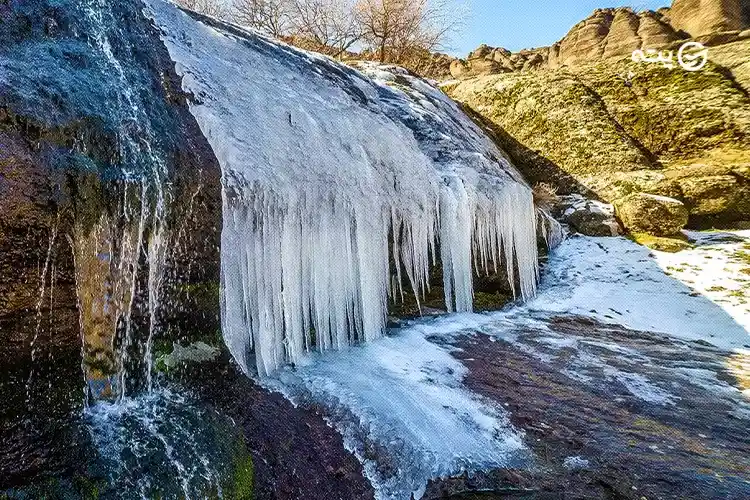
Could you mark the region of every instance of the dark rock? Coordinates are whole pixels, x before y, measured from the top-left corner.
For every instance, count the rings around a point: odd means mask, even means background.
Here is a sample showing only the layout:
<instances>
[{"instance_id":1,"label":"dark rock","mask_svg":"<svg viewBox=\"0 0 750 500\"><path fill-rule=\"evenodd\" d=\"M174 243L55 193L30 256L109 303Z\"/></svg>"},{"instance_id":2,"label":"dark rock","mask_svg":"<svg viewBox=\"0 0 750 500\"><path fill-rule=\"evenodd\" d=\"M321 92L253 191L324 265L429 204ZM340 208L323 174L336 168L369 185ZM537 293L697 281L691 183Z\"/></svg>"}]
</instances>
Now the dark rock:
<instances>
[{"instance_id":1,"label":"dark rock","mask_svg":"<svg viewBox=\"0 0 750 500\"><path fill-rule=\"evenodd\" d=\"M0 397L7 402L0 416L0 446L5 451L0 458L0 489L81 473L87 433L79 420L85 399L83 365L89 370L106 370L112 354L97 350L93 325L80 320L87 317L78 307L82 298L99 297L104 281L82 280L80 263L73 259L76 238L91 236L97 223L105 218L122 234L125 223L123 194L133 189L123 179L124 171L144 173L145 143L162 159L173 191L166 223L170 230L162 300L172 306L159 311L157 323L173 325L168 334L178 337L190 329L218 330L218 301L210 312L196 312L183 292L185 285L210 281L218 283L218 253L220 224L220 170L213 154L190 112L173 64L154 27L144 16L141 2L128 0L103 6L103 32L109 37L112 53L121 60L122 72L116 71L95 42L86 3L78 0L35 0L0 4L0 201L0 361L7 370L0 380ZM133 316L133 336L148 334L149 317L143 313L148 266L140 267ZM125 107L128 86L134 98L148 102L142 120L134 120ZM138 154L129 156L121 141L125 134L135 139ZM107 241L117 251L120 241ZM129 367L142 373L144 366Z\"/></svg>"},{"instance_id":2,"label":"dark rock","mask_svg":"<svg viewBox=\"0 0 750 500\"><path fill-rule=\"evenodd\" d=\"M458 340L455 355L470 369L465 381L468 387L506 409L513 424L525 432L526 441L536 454L539 467L531 471L516 470L480 475L474 482L459 478L434 482L428 489L428 498L439 498L443 492L463 498L545 498L663 498L748 498L750 487L746 480L750 471L750 437L742 392L747 386L747 366L734 354L691 342L684 342L652 333L638 332L581 318L559 317L544 320L550 331L525 327L515 330L511 342L478 334ZM563 343L559 345L542 341L551 334ZM587 467L571 467L574 458L589 463ZM688 373L710 374L705 382ZM628 381L644 381L645 385L628 385Z\"/></svg>"}]
</instances>

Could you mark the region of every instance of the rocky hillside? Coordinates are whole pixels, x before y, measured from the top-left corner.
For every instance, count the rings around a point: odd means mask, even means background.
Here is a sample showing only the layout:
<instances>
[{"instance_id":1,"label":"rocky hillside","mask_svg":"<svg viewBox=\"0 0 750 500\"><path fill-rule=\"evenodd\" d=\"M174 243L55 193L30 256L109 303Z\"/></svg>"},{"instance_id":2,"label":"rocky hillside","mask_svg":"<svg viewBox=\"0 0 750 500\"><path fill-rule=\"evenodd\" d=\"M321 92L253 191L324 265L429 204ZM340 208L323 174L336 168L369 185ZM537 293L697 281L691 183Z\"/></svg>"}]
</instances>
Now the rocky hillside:
<instances>
[{"instance_id":1,"label":"rocky hillside","mask_svg":"<svg viewBox=\"0 0 750 500\"><path fill-rule=\"evenodd\" d=\"M445 83L444 90L472 111L488 127L532 182L547 182L562 192L590 194L612 203L639 191L683 200L689 211L692 226L736 225L750 219L750 64L750 31L706 31L744 27L731 12L713 15L702 7L700 16L677 0L672 8L638 14L629 9L603 9L573 28L564 40L552 47L512 54L502 49L479 48L468 61L460 63L465 78ZM734 41L709 47L709 62L702 70L693 72L630 60L633 49L683 43L687 27L705 41Z\"/></svg>"},{"instance_id":2,"label":"rocky hillside","mask_svg":"<svg viewBox=\"0 0 750 500\"><path fill-rule=\"evenodd\" d=\"M549 47L522 50L514 54L503 48L496 48L483 45L471 53L466 60L456 59L451 64L450 71L454 78L540 69L555 69L563 67L574 67L609 60L615 60L630 56L634 50L675 48L686 40L691 39L712 46L750 38L750 0L716 0L710 1L688 0L674 0L671 8L637 12L630 7L598 9L589 17L574 26L564 38Z\"/></svg>"}]
</instances>

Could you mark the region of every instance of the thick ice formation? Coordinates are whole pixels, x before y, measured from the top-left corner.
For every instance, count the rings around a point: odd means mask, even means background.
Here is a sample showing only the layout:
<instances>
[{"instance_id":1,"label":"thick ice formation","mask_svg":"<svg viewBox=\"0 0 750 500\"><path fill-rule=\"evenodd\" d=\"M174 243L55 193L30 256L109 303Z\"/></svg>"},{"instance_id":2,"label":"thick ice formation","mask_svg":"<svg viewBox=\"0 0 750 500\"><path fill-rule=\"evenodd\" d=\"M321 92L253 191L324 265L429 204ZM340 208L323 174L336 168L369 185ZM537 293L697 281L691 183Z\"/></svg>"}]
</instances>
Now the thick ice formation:
<instances>
[{"instance_id":1,"label":"thick ice formation","mask_svg":"<svg viewBox=\"0 0 750 500\"><path fill-rule=\"evenodd\" d=\"M284 46L242 29L201 17L199 21L162 0L145 0L150 13L160 27L185 89L195 95L191 108L223 168L224 225L222 238L223 328L226 342L236 359L247 371L250 367L249 352L254 351L258 374L267 375L283 363L296 363L306 351L342 348L354 341L376 339L384 332L388 297L398 295L402 282L408 283L418 297L428 288L428 267L441 259L448 310L470 311L472 307L472 275L506 266L511 282L518 285L521 298L534 295L537 280L536 219L531 191L504 156L450 100L421 80L386 69L365 67L379 82L328 59Z\"/></svg>"},{"instance_id":2,"label":"thick ice formation","mask_svg":"<svg viewBox=\"0 0 750 500\"><path fill-rule=\"evenodd\" d=\"M470 392L462 383L468 369L450 354L452 347L438 345L428 340L432 336L472 328L472 315L458 314L430 321L421 321L375 342L353 347L345 352L314 355L311 361L293 369L283 368L264 380L264 384L283 393L296 403L314 405L343 436L347 447L362 461L365 472L375 488L378 499L420 498L430 479L495 468L523 468L531 466L532 456L524 441L524 435L512 426L504 409Z\"/></svg>"}]
</instances>

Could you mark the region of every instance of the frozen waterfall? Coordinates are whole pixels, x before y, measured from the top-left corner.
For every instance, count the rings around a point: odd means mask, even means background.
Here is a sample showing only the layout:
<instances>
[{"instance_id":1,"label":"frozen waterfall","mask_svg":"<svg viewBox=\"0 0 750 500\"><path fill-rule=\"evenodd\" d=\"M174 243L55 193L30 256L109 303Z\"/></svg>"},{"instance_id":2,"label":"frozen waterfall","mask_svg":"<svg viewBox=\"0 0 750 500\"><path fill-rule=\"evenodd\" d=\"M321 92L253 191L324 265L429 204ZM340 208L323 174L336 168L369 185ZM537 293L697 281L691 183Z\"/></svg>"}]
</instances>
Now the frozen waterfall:
<instances>
[{"instance_id":1,"label":"frozen waterfall","mask_svg":"<svg viewBox=\"0 0 750 500\"><path fill-rule=\"evenodd\" d=\"M341 349L356 341L375 339L384 333L389 298L396 301L404 283L419 297L428 289L429 267L442 263L446 304L449 311L471 311L474 273L493 272L503 265L522 299L534 295L537 281L536 216L531 190L496 146L442 92L396 68L360 67L369 76L320 56L306 53L266 39L254 33L182 11L161 0L147 0L148 9L161 30L186 91L193 93L192 111L223 169L222 312L224 338L234 357L246 371L254 365L263 377L284 363L297 363L308 350Z\"/></svg>"}]
</instances>

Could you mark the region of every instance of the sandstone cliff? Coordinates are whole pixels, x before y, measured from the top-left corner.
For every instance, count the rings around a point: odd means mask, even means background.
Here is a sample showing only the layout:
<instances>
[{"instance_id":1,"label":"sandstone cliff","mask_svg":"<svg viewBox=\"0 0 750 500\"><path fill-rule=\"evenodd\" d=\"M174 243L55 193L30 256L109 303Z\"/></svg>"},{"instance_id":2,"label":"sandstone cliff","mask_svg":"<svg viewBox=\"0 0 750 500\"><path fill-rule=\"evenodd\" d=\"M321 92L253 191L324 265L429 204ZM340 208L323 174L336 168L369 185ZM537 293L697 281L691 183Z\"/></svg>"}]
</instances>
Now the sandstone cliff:
<instances>
[{"instance_id":1,"label":"sandstone cliff","mask_svg":"<svg viewBox=\"0 0 750 500\"><path fill-rule=\"evenodd\" d=\"M691 38L708 45L714 46L750 38L750 0L675 0L671 8L638 12L629 7L598 9L590 16L573 27L564 38L549 47L527 49L514 53L502 48L495 48L483 45L470 54L465 60L457 59L452 62L450 68L451 75L455 78L519 71L573 67L604 61L627 58L636 50L675 48L686 40Z\"/></svg>"}]
</instances>

